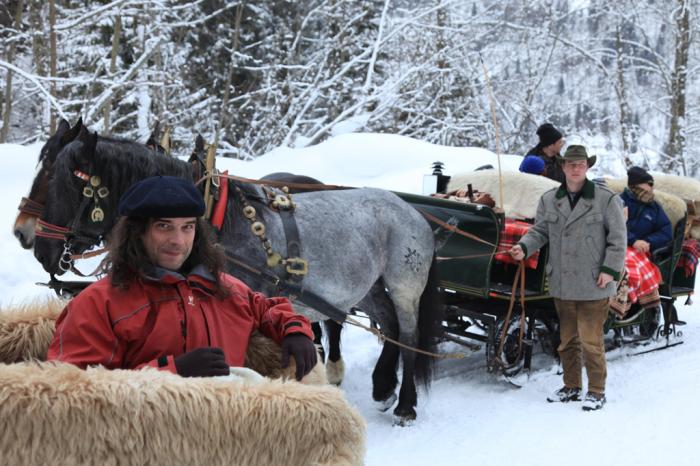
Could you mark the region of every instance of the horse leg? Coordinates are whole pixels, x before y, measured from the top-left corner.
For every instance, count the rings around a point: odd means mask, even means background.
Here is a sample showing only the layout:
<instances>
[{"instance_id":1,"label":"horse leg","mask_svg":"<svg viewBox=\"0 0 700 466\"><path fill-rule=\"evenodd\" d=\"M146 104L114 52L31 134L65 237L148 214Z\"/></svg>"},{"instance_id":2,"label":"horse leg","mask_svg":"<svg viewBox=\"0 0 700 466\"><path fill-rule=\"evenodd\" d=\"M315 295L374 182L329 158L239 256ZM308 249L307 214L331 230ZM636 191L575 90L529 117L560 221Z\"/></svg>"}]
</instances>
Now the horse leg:
<instances>
[{"instance_id":1,"label":"horse leg","mask_svg":"<svg viewBox=\"0 0 700 466\"><path fill-rule=\"evenodd\" d=\"M398 384L397 372L400 352L398 346L389 342L385 342L382 349L380 356L376 364L372 375L373 385L373 398L378 404L377 408L381 411L385 411L392 407L396 399L395 389Z\"/></svg>"},{"instance_id":2,"label":"horse leg","mask_svg":"<svg viewBox=\"0 0 700 466\"><path fill-rule=\"evenodd\" d=\"M322 331L321 327L320 322L312 322L312 328L314 336L314 344L318 352L321 361L325 362L325 351L322 342Z\"/></svg>"},{"instance_id":3,"label":"horse leg","mask_svg":"<svg viewBox=\"0 0 700 466\"><path fill-rule=\"evenodd\" d=\"M327 334L329 350L328 357L326 364L326 372L329 383L336 385L341 385L344 375L344 362L342 359L340 349L340 345L342 325L332 320L329 319L324 321L324 326Z\"/></svg>"},{"instance_id":4,"label":"horse leg","mask_svg":"<svg viewBox=\"0 0 700 466\"><path fill-rule=\"evenodd\" d=\"M388 410L396 400L395 390L398 384L397 371L400 351L396 345L385 341L381 352L372 374L373 388L373 398L378 404L378 409L382 411ZM373 287L369 294L358 306L363 311L378 323L384 333L391 338L396 338L398 334L398 327L392 302L388 297L382 281L380 280Z\"/></svg>"}]
</instances>

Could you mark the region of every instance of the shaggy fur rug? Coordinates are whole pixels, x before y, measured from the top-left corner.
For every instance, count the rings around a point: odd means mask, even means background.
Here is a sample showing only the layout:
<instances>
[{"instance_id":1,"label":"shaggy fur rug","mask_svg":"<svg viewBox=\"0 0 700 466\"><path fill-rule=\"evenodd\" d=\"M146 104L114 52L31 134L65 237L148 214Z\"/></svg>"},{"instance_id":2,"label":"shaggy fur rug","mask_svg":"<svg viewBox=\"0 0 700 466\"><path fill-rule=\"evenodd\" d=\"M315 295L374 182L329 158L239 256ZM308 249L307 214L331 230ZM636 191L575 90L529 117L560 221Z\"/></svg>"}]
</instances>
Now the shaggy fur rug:
<instances>
[{"instance_id":1,"label":"shaggy fur rug","mask_svg":"<svg viewBox=\"0 0 700 466\"><path fill-rule=\"evenodd\" d=\"M517 172L502 172L503 180L503 208L507 218L530 219L535 217L538 203L542 193L557 187L561 184L545 177ZM459 174L452 177L448 186L447 192L467 187L470 183L473 189L490 194L495 201L497 206L501 206L499 183L499 176L497 170L484 170Z\"/></svg>"},{"instance_id":2,"label":"shaggy fur rug","mask_svg":"<svg viewBox=\"0 0 700 466\"><path fill-rule=\"evenodd\" d=\"M255 378L255 382L233 381L229 378L185 378L152 369L135 371L109 370L99 367L83 370L67 364L42 362L53 334L54 325L64 303L56 300L0 310L0 464L184 464L309 465L362 464L365 445L365 423L357 411L348 404L340 390L325 384L325 372L321 363L301 382ZM280 369L280 347L263 335L253 335L247 356L247 366L268 377L293 376L294 368Z\"/></svg>"},{"instance_id":3,"label":"shaggy fur rug","mask_svg":"<svg viewBox=\"0 0 700 466\"><path fill-rule=\"evenodd\" d=\"M136 371L104 369L100 367L83 370L68 364L40 363L0 364L0 464L62 464L207 465L234 464L257 465L357 465L363 462L365 424L360 415L348 404L340 390L331 386L310 386L277 380L251 384L200 378L185 379L173 374L150 369Z\"/></svg>"}]
</instances>

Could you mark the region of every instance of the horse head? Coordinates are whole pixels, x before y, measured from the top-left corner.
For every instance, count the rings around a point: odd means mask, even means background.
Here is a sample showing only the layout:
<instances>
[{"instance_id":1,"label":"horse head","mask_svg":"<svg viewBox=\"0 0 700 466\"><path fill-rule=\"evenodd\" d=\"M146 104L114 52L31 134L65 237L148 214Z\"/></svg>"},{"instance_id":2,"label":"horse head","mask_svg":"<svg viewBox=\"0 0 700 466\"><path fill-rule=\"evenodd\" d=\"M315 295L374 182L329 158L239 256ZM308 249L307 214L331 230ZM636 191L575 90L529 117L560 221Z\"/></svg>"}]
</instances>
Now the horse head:
<instances>
[{"instance_id":1,"label":"horse head","mask_svg":"<svg viewBox=\"0 0 700 466\"><path fill-rule=\"evenodd\" d=\"M72 128L64 118L60 121L56 132L49 138L41 149L38 164L38 170L33 181L28 197L23 198L20 204L18 213L13 228L14 234L24 249L29 249L34 246L36 221L41 214L47 197L49 175L58 154L66 145L75 139L83 126L81 117Z\"/></svg>"},{"instance_id":2,"label":"horse head","mask_svg":"<svg viewBox=\"0 0 700 466\"><path fill-rule=\"evenodd\" d=\"M98 142L98 135L82 128L75 140L62 149L57 155L48 179L46 201L42 215L37 221L34 250L35 257L40 261L47 272L61 274L70 269L71 263L70 255L79 254L100 243L104 236L111 228L116 217L116 201L98 173L100 169L96 154Z\"/></svg>"},{"instance_id":3,"label":"horse head","mask_svg":"<svg viewBox=\"0 0 700 466\"><path fill-rule=\"evenodd\" d=\"M37 225L34 255L48 273L60 274L72 268L72 257L79 255L104 240L118 219L118 203L121 196L132 184L141 179L158 174L191 178L188 165L176 158L160 154L137 142L102 137L83 129L76 139L61 150L54 163L48 181L46 204Z\"/></svg>"}]
</instances>

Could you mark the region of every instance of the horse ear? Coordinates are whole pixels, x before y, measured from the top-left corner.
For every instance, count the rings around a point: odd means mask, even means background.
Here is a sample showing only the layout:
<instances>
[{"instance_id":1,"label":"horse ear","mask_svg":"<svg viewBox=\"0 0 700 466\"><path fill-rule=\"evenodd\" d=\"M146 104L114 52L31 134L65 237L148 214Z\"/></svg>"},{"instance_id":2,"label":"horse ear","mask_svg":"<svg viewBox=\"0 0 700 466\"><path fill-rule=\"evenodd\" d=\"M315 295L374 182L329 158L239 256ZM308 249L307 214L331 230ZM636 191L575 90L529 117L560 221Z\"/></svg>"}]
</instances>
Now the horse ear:
<instances>
[{"instance_id":1,"label":"horse ear","mask_svg":"<svg viewBox=\"0 0 700 466\"><path fill-rule=\"evenodd\" d=\"M86 126L81 125L81 126L76 137L78 141L83 142L81 143L85 144L90 134L90 133Z\"/></svg>"},{"instance_id":2,"label":"horse ear","mask_svg":"<svg viewBox=\"0 0 700 466\"><path fill-rule=\"evenodd\" d=\"M67 120L63 119L61 119L59 123L55 134L61 136L65 133L70 130L70 125Z\"/></svg>"},{"instance_id":3,"label":"horse ear","mask_svg":"<svg viewBox=\"0 0 700 466\"><path fill-rule=\"evenodd\" d=\"M203 137L199 134L198 133L195 139L195 152L203 152L204 150L205 143Z\"/></svg>"},{"instance_id":4,"label":"horse ear","mask_svg":"<svg viewBox=\"0 0 700 466\"><path fill-rule=\"evenodd\" d=\"M62 135L61 140L62 144L65 145L72 141L78 136L79 132L83 127L82 117L80 117L74 126L67 131Z\"/></svg>"},{"instance_id":5,"label":"horse ear","mask_svg":"<svg viewBox=\"0 0 700 466\"><path fill-rule=\"evenodd\" d=\"M154 127L146 143L147 146L151 148L156 149L158 144L157 143L158 137L159 139L160 129L160 122L157 120L155 123Z\"/></svg>"},{"instance_id":6,"label":"horse ear","mask_svg":"<svg viewBox=\"0 0 700 466\"><path fill-rule=\"evenodd\" d=\"M82 148L75 155L75 163L78 168L83 170L87 170L94 155L97 143L97 132L92 133L84 126L80 129L77 140L82 143Z\"/></svg>"}]
</instances>

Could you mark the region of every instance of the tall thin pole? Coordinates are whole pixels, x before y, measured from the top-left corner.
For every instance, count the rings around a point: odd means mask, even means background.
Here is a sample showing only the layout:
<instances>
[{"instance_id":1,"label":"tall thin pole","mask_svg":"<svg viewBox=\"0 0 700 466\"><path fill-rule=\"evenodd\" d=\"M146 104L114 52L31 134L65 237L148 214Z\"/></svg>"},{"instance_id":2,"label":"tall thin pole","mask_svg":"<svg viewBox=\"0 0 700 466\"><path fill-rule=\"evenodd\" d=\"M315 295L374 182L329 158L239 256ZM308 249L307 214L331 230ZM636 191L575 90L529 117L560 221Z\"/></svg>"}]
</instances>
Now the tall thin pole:
<instances>
[{"instance_id":1,"label":"tall thin pole","mask_svg":"<svg viewBox=\"0 0 700 466\"><path fill-rule=\"evenodd\" d=\"M480 53L479 56L486 82L488 91L489 101L495 132L495 137L496 151L498 163L499 183L499 191L500 203L499 207L503 209L504 198L503 195L503 182L501 164L500 132L496 114L495 101L490 79L487 70L486 66Z\"/></svg>"}]
</instances>

